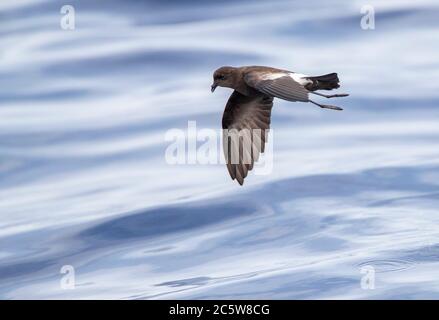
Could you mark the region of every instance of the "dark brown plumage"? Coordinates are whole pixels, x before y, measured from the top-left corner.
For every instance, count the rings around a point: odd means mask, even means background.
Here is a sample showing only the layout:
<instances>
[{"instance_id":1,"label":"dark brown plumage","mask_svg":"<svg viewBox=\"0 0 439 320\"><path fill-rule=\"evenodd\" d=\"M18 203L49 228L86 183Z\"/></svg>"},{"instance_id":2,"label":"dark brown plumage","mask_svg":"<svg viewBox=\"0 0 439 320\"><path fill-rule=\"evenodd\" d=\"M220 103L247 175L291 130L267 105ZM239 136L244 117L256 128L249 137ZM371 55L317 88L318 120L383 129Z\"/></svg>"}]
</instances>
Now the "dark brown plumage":
<instances>
[{"instance_id":1,"label":"dark brown plumage","mask_svg":"<svg viewBox=\"0 0 439 320\"><path fill-rule=\"evenodd\" d=\"M345 94L325 95L314 91L319 90L330 90L339 88L339 80L336 73L312 77L285 70L268 67L256 66L234 68L226 66L216 70L213 75L214 81L211 87L213 93L217 86L232 88L234 91L227 102L222 121L223 135L223 148L227 166L230 176L242 185L246 176L264 151L270 125L271 111L274 97L289 101L310 102L322 108L337 110L343 110L335 106L321 104L309 99L309 94L315 94L328 98L348 96Z\"/></svg>"}]
</instances>

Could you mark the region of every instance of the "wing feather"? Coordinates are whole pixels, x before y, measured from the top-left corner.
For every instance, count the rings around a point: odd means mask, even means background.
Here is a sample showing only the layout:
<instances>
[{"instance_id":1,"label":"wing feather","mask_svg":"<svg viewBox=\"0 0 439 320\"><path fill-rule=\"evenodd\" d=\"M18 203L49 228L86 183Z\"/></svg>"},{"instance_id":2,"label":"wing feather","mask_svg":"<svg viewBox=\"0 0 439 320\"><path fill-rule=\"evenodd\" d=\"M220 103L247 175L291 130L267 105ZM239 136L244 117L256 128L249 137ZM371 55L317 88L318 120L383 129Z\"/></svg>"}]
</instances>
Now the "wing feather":
<instances>
[{"instance_id":1,"label":"wing feather","mask_svg":"<svg viewBox=\"0 0 439 320\"><path fill-rule=\"evenodd\" d=\"M232 179L236 179L241 186L249 171L253 169L255 161L259 159L260 155L265 149L266 136L270 127L271 115L271 111L273 104L273 98L263 94L252 97L245 96L234 90L228 101L224 112L222 121L223 133L223 149L226 162L227 168Z\"/></svg>"},{"instance_id":2,"label":"wing feather","mask_svg":"<svg viewBox=\"0 0 439 320\"><path fill-rule=\"evenodd\" d=\"M301 101L305 102L309 100L309 91L301 84L293 79L288 72L277 73L278 77L273 77L273 73L266 71L249 71L244 76L244 81L251 87L265 94L289 101Z\"/></svg>"}]
</instances>

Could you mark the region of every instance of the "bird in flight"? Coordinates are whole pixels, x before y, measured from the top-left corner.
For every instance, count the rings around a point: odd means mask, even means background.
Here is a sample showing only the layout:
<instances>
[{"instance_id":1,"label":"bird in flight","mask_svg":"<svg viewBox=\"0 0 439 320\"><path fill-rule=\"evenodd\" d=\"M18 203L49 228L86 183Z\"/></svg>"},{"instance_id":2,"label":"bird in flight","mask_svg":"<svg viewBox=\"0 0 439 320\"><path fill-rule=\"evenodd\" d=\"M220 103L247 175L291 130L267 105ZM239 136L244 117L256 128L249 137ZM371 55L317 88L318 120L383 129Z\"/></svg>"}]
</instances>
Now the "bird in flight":
<instances>
[{"instance_id":1,"label":"bird in flight","mask_svg":"<svg viewBox=\"0 0 439 320\"><path fill-rule=\"evenodd\" d=\"M336 72L320 76L309 76L285 70L261 66L253 66L237 67L223 66L215 71L213 75L213 83L211 87L213 93L218 86L234 89L226 105L222 120L223 136L223 149L228 170L232 179L243 185L245 177L264 151L270 125L271 110L273 106L273 99L278 98L289 101L311 102L321 108L336 110L344 110L336 106L321 104L309 99L309 95L312 94L327 98L344 97L349 94L340 94L326 95L315 91L322 90L330 90L339 88L339 80Z\"/></svg>"}]
</instances>

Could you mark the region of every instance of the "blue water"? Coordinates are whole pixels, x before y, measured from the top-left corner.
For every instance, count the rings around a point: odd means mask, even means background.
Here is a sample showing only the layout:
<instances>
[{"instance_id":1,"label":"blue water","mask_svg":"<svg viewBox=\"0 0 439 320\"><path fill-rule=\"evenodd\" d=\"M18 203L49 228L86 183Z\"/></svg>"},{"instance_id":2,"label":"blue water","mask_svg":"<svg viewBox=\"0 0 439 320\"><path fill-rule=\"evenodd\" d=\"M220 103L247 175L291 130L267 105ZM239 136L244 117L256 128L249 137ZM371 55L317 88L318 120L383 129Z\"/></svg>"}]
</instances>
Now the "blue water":
<instances>
[{"instance_id":1,"label":"blue water","mask_svg":"<svg viewBox=\"0 0 439 320\"><path fill-rule=\"evenodd\" d=\"M355 299L439 298L439 45L439 6L436 1L192 1L70 1L76 10L76 30L61 30L60 24L62 1L33 0L1 1L0 7L0 297L4 299L92 299L244 298ZM221 88L210 94L211 72L221 65L271 65L313 75L338 71L343 90L352 96L336 100L344 112L325 111L308 104L276 101L272 116L274 165L271 175L249 175L243 187L230 179L224 165L169 165L165 160L165 133L172 128L187 130L188 121L197 121L197 128L220 128L223 107L231 91ZM363 30L360 25L362 5L375 5L375 30ZM75 269L75 289L63 289L61 269L66 264ZM374 268L374 288L362 288L364 266Z\"/></svg>"}]
</instances>

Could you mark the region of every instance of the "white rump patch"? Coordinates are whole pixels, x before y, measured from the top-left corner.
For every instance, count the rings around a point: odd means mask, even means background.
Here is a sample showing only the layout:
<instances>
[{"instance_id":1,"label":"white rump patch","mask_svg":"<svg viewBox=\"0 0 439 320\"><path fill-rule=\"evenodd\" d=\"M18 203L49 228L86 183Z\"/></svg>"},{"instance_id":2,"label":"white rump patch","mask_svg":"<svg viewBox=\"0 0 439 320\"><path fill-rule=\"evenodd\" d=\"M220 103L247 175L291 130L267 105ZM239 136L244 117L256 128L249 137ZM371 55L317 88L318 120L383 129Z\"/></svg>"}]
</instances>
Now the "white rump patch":
<instances>
[{"instance_id":1,"label":"white rump patch","mask_svg":"<svg viewBox=\"0 0 439 320\"><path fill-rule=\"evenodd\" d=\"M280 72L278 73L268 73L264 74L261 78L264 80L274 80L283 77L288 76L292 78L295 81L304 86L313 82L310 80L306 79L307 75L296 73L292 73Z\"/></svg>"},{"instance_id":2,"label":"white rump patch","mask_svg":"<svg viewBox=\"0 0 439 320\"><path fill-rule=\"evenodd\" d=\"M310 83L312 83L312 81L308 79L305 79L309 76L303 74L295 73L289 73L289 76L295 81L304 86Z\"/></svg>"},{"instance_id":3,"label":"white rump patch","mask_svg":"<svg viewBox=\"0 0 439 320\"><path fill-rule=\"evenodd\" d=\"M279 72L281 73L267 73L263 74L261 78L264 80L273 80L289 75L288 73L284 73Z\"/></svg>"}]
</instances>

